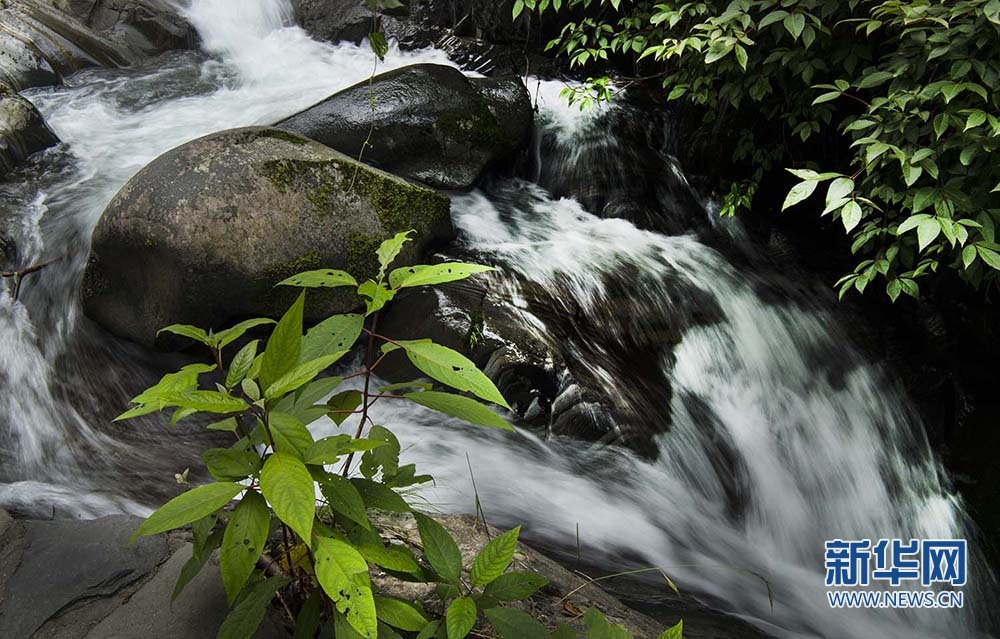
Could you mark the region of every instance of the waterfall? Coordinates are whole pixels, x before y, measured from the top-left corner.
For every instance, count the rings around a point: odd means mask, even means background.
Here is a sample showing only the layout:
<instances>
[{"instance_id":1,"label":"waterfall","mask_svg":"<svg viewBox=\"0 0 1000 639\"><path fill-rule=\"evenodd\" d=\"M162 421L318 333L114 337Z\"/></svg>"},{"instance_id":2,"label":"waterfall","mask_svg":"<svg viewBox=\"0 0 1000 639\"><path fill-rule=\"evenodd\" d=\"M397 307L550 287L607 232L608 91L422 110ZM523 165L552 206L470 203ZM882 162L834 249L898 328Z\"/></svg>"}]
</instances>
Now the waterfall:
<instances>
[{"instance_id":1,"label":"waterfall","mask_svg":"<svg viewBox=\"0 0 1000 639\"><path fill-rule=\"evenodd\" d=\"M514 435L470 428L411 406L377 408L405 445L404 456L436 475L437 483L418 495L440 510L471 511L474 501L470 462L483 508L495 523L524 523L532 537L563 547L580 547L611 572L619 565L662 566L686 595L696 596L779 637L976 637L978 613L996 591L976 552L965 610L831 610L822 591L823 540L840 538L965 537L971 533L965 513L924 437L919 417L889 372L866 360L840 321L826 286L803 286L763 267L748 272L692 232L667 234L636 225L650 215L606 217L619 204L603 201L604 211L589 210L569 191L594 171L608 184L629 170L613 153L583 154L587 143L622 147L597 121L608 109L583 113L561 102L558 83L535 82L544 142L537 145L534 180L500 180L488 190L454 196L452 211L462 249L501 267L498 284L516 300L526 283L568 300L594 320L592 331L555 340L552 321L521 304L520 320L540 341L572 358L637 420L648 425L657 455L643 458L625 449L523 431ZM319 44L291 23L288 0L193 0L187 12L203 41L204 51L169 53L152 69L82 71L60 86L27 92L65 144L48 152L0 186L0 206L15 213L25 263L63 255L63 262L28 281L19 302L0 292L0 505L40 514L87 517L116 512L145 513L174 475L196 463L197 436L181 427L136 432L106 423L139 390L179 361L154 357L102 334L82 319L75 299L93 228L108 200L136 171L164 151L218 129L273 122L369 76L376 60L366 46ZM673 191L653 190L656 213L672 228L712 227L743 251L752 252L738 223L721 223L701 208L678 210L694 196L671 158L661 157L654 180L670 175ZM679 340L671 350L640 353L625 349L624 327L641 332L649 324L678 324ZM450 64L441 52L391 50L380 71L422 61ZM764 299L755 284L765 280L784 300ZM638 391L630 362L652 373ZM710 319L691 318L691 305L711 308ZM319 436L336 428L325 420L312 426Z\"/></svg>"}]
</instances>

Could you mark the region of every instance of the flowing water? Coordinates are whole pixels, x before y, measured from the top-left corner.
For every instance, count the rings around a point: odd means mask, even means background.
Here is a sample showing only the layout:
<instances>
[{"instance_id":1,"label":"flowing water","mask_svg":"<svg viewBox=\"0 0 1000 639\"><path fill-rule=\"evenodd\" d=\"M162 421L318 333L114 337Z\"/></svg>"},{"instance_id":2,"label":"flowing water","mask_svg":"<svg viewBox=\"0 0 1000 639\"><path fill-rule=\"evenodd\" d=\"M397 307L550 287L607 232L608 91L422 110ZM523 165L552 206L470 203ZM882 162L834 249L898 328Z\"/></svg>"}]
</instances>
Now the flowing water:
<instances>
[{"instance_id":1,"label":"flowing water","mask_svg":"<svg viewBox=\"0 0 1000 639\"><path fill-rule=\"evenodd\" d=\"M523 522L534 539L581 551L603 567L661 566L683 591L780 637L982 637L994 585L975 551L963 611L841 611L829 609L823 592L822 543L831 538L950 538L971 535L968 519L926 442L920 420L890 375L854 349L825 287L802 286L762 267L751 274L692 234L664 235L584 209L594 198L556 198L587 178L580 170L593 162L613 183L629 169L610 153L585 155L587 140L612 150L617 142L600 125L601 113L582 114L560 105L557 83L535 83L541 114L533 180L499 181L487 191L455 196L452 209L462 249L502 267L496 286L518 301L526 284L568 299L598 328L554 342L552 320L519 301L519 318L529 331L561 353L652 426L655 459L562 437L484 432L434 417L417 408L383 408L383 418L399 434L410 460L434 469L437 483L419 496L443 510L470 511L475 500L469 466L486 513L497 523ZM0 206L15 213L22 263L63 257L27 282L20 302L0 293L0 505L44 515L91 517L113 512L145 513L174 473L194 464L199 435L192 430L151 427L139 433L106 423L129 398L173 364L106 337L81 317L75 297L91 233L107 201L141 166L168 149L214 130L275 121L370 75L375 59L364 46L318 44L290 23L288 0L195 0L190 12L208 54L172 53L147 69L84 71L61 87L32 91L29 96L66 145L43 155L0 187ZM611 366L625 346L624 326L654 318L680 318L693 294L716 315L712 321L687 322L676 348L629 355L634 368L657 372L638 395L628 366ZM701 208L701 221L746 256L754 254L736 224L721 225ZM393 52L380 69L427 61L449 63L440 52ZM685 188L682 174L664 157L662 179ZM621 317L622 290L642 317ZM656 214L670 218L677 199L664 197ZM782 294L761 296L760 281ZM317 435L334 430L331 423L317 423Z\"/></svg>"}]
</instances>

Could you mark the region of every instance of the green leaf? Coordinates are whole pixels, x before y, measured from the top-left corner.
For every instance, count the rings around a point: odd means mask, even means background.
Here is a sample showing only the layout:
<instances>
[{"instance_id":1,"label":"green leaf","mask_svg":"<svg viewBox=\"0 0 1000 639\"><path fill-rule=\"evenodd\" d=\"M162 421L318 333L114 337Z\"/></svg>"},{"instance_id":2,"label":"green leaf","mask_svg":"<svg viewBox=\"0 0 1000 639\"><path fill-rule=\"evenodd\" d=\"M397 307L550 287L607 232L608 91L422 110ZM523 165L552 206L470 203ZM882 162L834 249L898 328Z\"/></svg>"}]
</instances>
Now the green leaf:
<instances>
[{"instance_id":1,"label":"green leaf","mask_svg":"<svg viewBox=\"0 0 1000 639\"><path fill-rule=\"evenodd\" d=\"M787 195L782 206L783 211L803 201L812 195L819 183L814 180L808 180L799 183L792 188Z\"/></svg>"},{"instance_id":2,"label":"green leaf","mask_svg":"<svg viewBox=\"0 0 1000 639\"><path fill-rule=\"evenodd\" d=\"M403 348L412 364L430 377L457 390L470 392L481 398L509 409L510 407L492 381L476 367L474 363L461 354L451 349L431 342L417 341L400 341L396 343Z\"/></svg>"},{"instance_id":3,"label":"green leaf","mask_svg":"<svg viewBox=\"0 0 1000 639\"><path fill-rule=\"evenodd\" d=\"M393 237L383 241L376 251L380 266L379 278L380 282L384 276L387 269L398 256L406 243L412 241L411 235L416 232L411 230L404 232L398 233Z\"/></svg>"},{"instance_id":4,"label":"green leaf","mask_svg":"<svg viewBox=\"0 0 1000 639\"><path fill-rule=\"evenodd\" d=\"M158 396L161 406L175 406L200 412L205 412L219 414L244 412L249 406L245 401L227 394L215 391L179 391L164 393Z\"/></svg>"},{"instance_id":5,"label":"green leaf","mask_svg":"<svg viewBox=\"0 0 1000 639\"><path fill-rule=\"evenodd\" d=\"M317 539L314 550L316 577L323 589L335 604L338 611L344 614L351 627L366 639L377 639L378 631L377 613L368 573L368 565L363 556L351 546L339 540L321 537Z\"/></svg>"},{"instance_id":6,"label":"green leaf","mask_svg":"<svg viewBox=\"0 0 1000 639\"><path fill-rule=\"evenodd\" d=\"M385 442L386 446L375 448L365 453L362 459L361 471L366 478L373 478L381 467L383 479L392 477L398 472L399 464L400 444L393 433L381 426L375 425L368 431L368 439Z\"/></svg>"},{"instance_id":7,"label":"green leaf","mask_svg":"<svg viewBox=\"0 0 1000 639\"><path fill-rule=\"evenodd\" d=\"M631 639L631 635L622 627L609 621L604 614L595 607L591 607L586 612L583 618L584 622L587 627L587 639Z\"/></svg>"},{"instance_id":8,"label":"green leaf","mask_svg":"<svg viewBox=\"0 0 1000 639\"><path fill-rule=\"evenodd\" d=\"M306 545L310 545L315 509L315 496L313 479L303 462L293 455L281 452L276 452L267 458L260 476L260 487L263 494L279 519L293 529Z\"/></svg>"},{"instance_id":9,"label":"green leaf","mask_svg":"<svg viewBox=\"0 0 1000 639\"><path fill-rule=\"evenodd\" d=\"M434 265L422 265L402 268L394 270L389 277L390 286L394 289L408 288L446 283L465 279L475 274L494 271L496 268L475 264L453 262Z\"/></svg>"},{"instance_id":10,"label":"green leaf","mask_svg":"<svg viewBox=\"0 0 1000 639\"><path fill-rule=\"evenodd\" d=\"M550 639L577 639L578 636L575 630L571 627L564 623L560 623L550 634Z\"/></svg>"},{"instance_id":11,"label":"green leaf","mask_svg":"<svg viewBox=\"0 0 1000 639\"><path fill-rule=\"evenodd\" d=\"M497 607L483 611L487 618L504 639L548 639L548 633L543 625L526 613L509 608Z\"/></svg>"},{"instance_id":12,"label":"green leaf","mask_svg":"<svg viewBox=\"0 0 1000 639\"><path fill-rule=\"evenodd\" d=\"M399 599L376 596L374 598L378 619L393 627L412 632L418 632L426 626L428 621L421 612L412 605Z\"/></svg>"},{"instance_id":13,"label":"green leaf","mask_svg":"<svg viewBox=\"0 0 1000 639\"><path fill-rule=\"evenodd\" d=\"M133 537L156 535L191 523L201 519L225 506L246 487L235 483L221 482L209 484L192 489L169 501L147 518L138 528Z\"/></svg>"},{"instance_id":14,"label":"green leaf","mask_svg":"<svg viewBox=\"0 0 1000 639\"><path fill-rule=\"evenodd\" d=\"M319 482L321 491L331 507L337 512L366 529L371 527L367 515L365 503L357 489L348 479L335 474L328 474Z\"/></svg>"},{"instance_id":15,"label":"green leaf","mask_svg":"<svg viewBox=\"0 0 1000 639\"><path fill-rule=\"evenodd\" d=\"M532 573L525 573L513 572L499 575L486 586L483 592L484 596L500 602L522 600L530 597L541 588L549 583L545 577Z\"/></svg>"},{"instance_id":16,"label":"green leaf","mask_svg":"<svg viewBox=\"0 0 1000 639\"><path fill-rule=\"evenodd\" d=\"M319 591L314 590L305 601L296 618L293 639L315 639L316 635L321 623L324 604L324 600Z\"/></svg>"},{"instance_id":17,"label":"green leaf","mask_svg":"<svg viewBox=\"0 0 1000 639\"><path fill-rule=\"evenodd\" d=\"M254 584L226 618L218 631L217 639L245 639L255 636L264 618L277 591L289 583L287 578L274 577Z\"/></svg>"},{"instance_id":18,"label":"green leaf","mask_svg":"<svg viewBox=\"0 0 1000 639\"><path fill-rule=\"evenodd\" d=\"M263 318L259 318L244 321L215 335L213 342L219 350L224 348L244 335L248 331L261 326L275 324L274 320Z\"/></svg>"},{"instance_id":19,"label":"green leaf","mask_svg":"<svg viewBox=\"0 0 1000 639\"><path fill-rule=\"evenodd\" d=\"M366 298L366 315L370 315L382 309L387 303L393 299L395 295L395 291L388 288L386 284L376 282L369 280L362 284L358 288L358 294Z\"/></svg>"},{"instance_id":20,"label":"green leaf","mask_svg":"<svg viewBox=\"0 0 1000 639\"><path fill-rule=\"evenodd\" d=\"M249 371L257 354L257 350L259 345L259 340L254 340L246 345L237 352L230 364L225 383L226 387L232 389L244 379Z\"/></svg>"},{"instance_id":21,"label":"green leaf","mask_svg":"<svg viewBox=\"0 0 1000 639\"><path fill-rule=\"evenodd\" d=\"M860 89L872 88L880 85L893 78L894 76L891 72L880 71L865 75L857 85Z\"/></svg>"},{"instance_id":22,"label":"green leaf","mask_svg":"<svg viewBox=\"0 0 1000 639\"><path fill-rule=\"evenodd\" d=\"M267 541L270 523L270 511L266 502L256 491L248 490L231 516L225 531L219 558L222 579L231 606L252 573Z\"/></svg>"},{"instance_id":23,"label":"green leaf","mask_svg":"<svg viewBox=\"0 0 1000 639\"><path fill-rule=\"evenodd\" d=\"M417 635L416 639L431 639L438 637L441 624L440 621L435 620L431 622ZM517 2L522 2L522 0L517 0Z\"/></svg>"},{"instance_id":24,"label":"green leaf","mask_svg":"<svg viewBox=\"0 0 1000 639\"><path fill-rule=\"evenodd\" d=\"M310 382L321 372L328 368L347 354L346 350L312 359L297 366L285 374L269 386L265 392L265 399L271 399L279 398L293 391Z\"/></svg>"},{"instance_id":25,"label":"green leaf","mask_svg":"<svg viewBox=\"0 0 1000 639\"><path fill-rule=\"evenodd\" d=\"M657 639L683 639L683 621L681 620L674 626L664 631Z\"/></svg>"},{"instance_id":26,"label":"green leaf","mask_svg":"<svg viewBox=\"0 0 1000 639\"><path fill-rule=\"evenodd\" d=\"M784 16L783 23L787 31L796 39L800 36L805 26L805 15L800 13L795 13Z\"/></svg>"},{"instance_id":27,"label":"green leaf","mask_svg":"<svg viewBox=\"0 0 1000 639\"><path fill-rule=\"evenodd\" d=\"M898 298L902 291L902 287L901 283L898 279L894 279L889 281L886 287L886 291L892 302L895 302Z\"/></svg>"},{"instance_id":28,"label":"green leaf","mask_svg":"<svg viewBox=\"0 0 1000 639\"><path fill-rule=\"evenodd\" d=\"M450 534L446 529L433 519L421 513L414 512L426 558L436 572L446 581L457 585L460 581L462 566L462 558L460 550Z\"/></svg>"},{"instance_id":29,"label":"green leaf","mask_svg":"<svg viewBox=\"0 0 1000 639\"><path fill-rule=\"evenodd\" d=\"M898 237L909 231L916 228L925 221L932 219L930 215L924 214L917 214L909 217L899 225L896 232Z\"/></svg>"},{"instance_id":30,"label":"green leaf","mask_svg":"<svg viewBox=\"0 0 1000 639\"><path fill-rule=\"evenodd\" d=\"M812 103L813 106L839 98L843 93L839 91L830 91L822 94L815 99Z\"/></svg>"},{"instance_id":31,"label":"green leaf","mask_svg":"<svg viewBox=\"0 0 1000 639\"><path fill-rule=\"evenodd\" d=\"M1000 270L1000 253L989 248L981 246L977 246L977 251L980 257L987 265L996 270Z\"/></svg>"},{"instance_id":32,"label":"green leaf","mask_svg":"<svg viewBox=\"0 0 1000 639\"><path fill-rule=\"evenodd\" d=\"M512 560L517 547L518 536L520 531L520 526L498 536L487 544L478 554L474 560L471 570L472 585L476 588L481 588L489 584L505 572Z\"/></svg>"},{"instance_id":33,"label":"green leaf","mask_svg":"<svg viewBox=\"0 0 1000 639\"><path fill-rule=\"evenodd\" d=\"M210 340L205 330L194 326L177 324L166 327L157 332L158 336L165 332L171 333L188 338L206 345L210 345Z\"/></svg>"},{"instance_id":34,"label":"green leaf","mask_svg":"<svg viewBox=\"0 0 1000 639\"><path fill-rule=\"evenodd\" d=\"M410 507L400 495L390 488L381 483L362 478L351 478L351 482L358 490L366 504L367 509L385 510L391 512L406 513L411 511Z\"/></svg>"},{"instance_id":35,"label":"green leaf","mask_svg":"<svg viewBox=\"0 0 1000 639\"><path fill-rule=\"evenodd\" d=\"M330 317L307 331L302 343L300 361L312 360L322 356L344 351L349 351L355 343L362 332L365 317L359 314L345 314Z\"/></svg>"},{"instance_id":36,"label":"green leaf","mask_svg":"<svg viewBox=\"0 0 1000 639\"><path fill-rule=\"evenodd\" d=\"M369 439L354 439L344 433L322 439L311 445L304 453L304 459L307 464L318 465L329 465L337 462L341 456L355 452L364 452L388 445L388 442Z\"/></svg>"},{"instance_id":37,"label":"green leaf","mask_svg":"<svg viewBox=\"0 0 1000 639\"><path fill-rule=\"evenodd\" d=\"M317 288L356 287L357 283L351 275L341 270L327 269L320 269L311 271L303 272L279 282L278 286L287 286L307 288Z\"/></svg>"},{"instance_id":38,"label":"green leaf","mask_svg":"<svg viewBox=\"0 0 1000 639\"><path fill-rule=\"evenodd\" d=\"M454 600L448 608L446 614L446 619L447 635L448 639L464 639L476 624L478 614L476 603L470 597L464 596Z\"/></svg>"},{"instance_id":39,"label":"green leaf","mask_svg":"<svg viewBox=\"0 0 1000 639\"><path fill-rule=\"evenodd\" d=\"M920 223L917 228L918 242L919 250L923 251L928 246L936 239L941 232L941 226L937 218L931 218Z\"/></svg>"},{"instance_id":40,"label":"green leaf","mask_svg":"<svg viewBox=\"0 0 1000 639\"><path fill-rule=\"evenodd\" d=\"M826 201L827 210L834 203L843 200L849 196L853 191L855 187L854 181L849 178L837 178L831 182L827 192Z\"/></svg>"},{"instance_id":41,"label":"green leaf","mask_svg":"<svg viewBox=\"0 0 1000 639\"><path fill-rule=\"evenodd\" d=\"M314 442L311 434L303 423L292 415L273 411L269 416L269 426L270 432L273 437L276 450L293 456L302 459Z\"/></svg>"},{"instance_id":42,"label":"green leaf","mask_svg":"<svg viewBox=\"0 0 1000 639\"><path fill-rule=\"evenodd\" d=\"M348 390L333 396L327 401L328 416L336 425L340 426L345 421L360 407L363 400L363 396L361 392L356 390Z\"/></svg>"},{"instance_id":43,"label":"green leaf","mask_svg":"<svg viewBox=\"0 0 1000 639\"><path fill-rule=\"evenodd\" d=\"M402 546L384 547L379 540L379 544L361 544L356 547L367 561L394 572L413 574L419 573L420 567L408 549Z\"/></svg>"},{"instance_id":44,"label":"green leaf","mask_svg":"<svg viewBox=\"0 0 1000 639\"><path fill-rule=\"evenodd\" d=\"M977 253L976 247L971 244L963 248L962 254L963 266L967 269L974 263Z\"/></svg>"},{"instance_id":45,"label":"green leaf","mask_svg":"<svg viewBox=\"0 0 1000 639\"><path fill-rule=\"evenodd\" d=\"M846 231L850 232L852 230L860 223L863 213L861 208L856 201L850 200L841 210L841 218Z\"/></svg>"},{"instance_id":46,"label":"green leaf","mask_svg":"<svg viewBox=\"0 0 1000 639\"><path fill-rule=\"evenodd\" d=\"M269 388L272 384L294 368L298 364L301 350L302 336L302 322L306 292L302 292L279 322L269 339L261 362L260 373L260 388Z\"/></svg>"},{"instance_id":47,"label":"green leaf","mask_svg":"<svg viewBox=\"0 0 1000 639\"><path fill-rule=\"evenodd\" d=\"M231 448L216 448L206 450L201 456L213 478L219 481L235 481L244 479L260 470L260 459L258 455L249 451L236 450Z\"/></svg>"},{"instance_id":48,"label":"green leaf","mask_svg":"<svg viewBox=\"0 0 1000 639\"><path fill-rule=\"evenodd\" d=\"M486 406L472 399L448 393L429 391L404 394L405 398L415 403L431 409L463 420L473 424L510 431L514 430L505 420Z\"/></svg>"},{"instance_id":49,"label":"green leaf","mask_svg":"<svg viewBox=\"0 0 1000 639\"><path fill-rule=\"evenodd\" d=\"M385 56L388 52L388 42L385 34L379 31L376 31L369 34L369 38L370 46L372 50L380 60L384 60Z\"/></svg>"}]
</instances>

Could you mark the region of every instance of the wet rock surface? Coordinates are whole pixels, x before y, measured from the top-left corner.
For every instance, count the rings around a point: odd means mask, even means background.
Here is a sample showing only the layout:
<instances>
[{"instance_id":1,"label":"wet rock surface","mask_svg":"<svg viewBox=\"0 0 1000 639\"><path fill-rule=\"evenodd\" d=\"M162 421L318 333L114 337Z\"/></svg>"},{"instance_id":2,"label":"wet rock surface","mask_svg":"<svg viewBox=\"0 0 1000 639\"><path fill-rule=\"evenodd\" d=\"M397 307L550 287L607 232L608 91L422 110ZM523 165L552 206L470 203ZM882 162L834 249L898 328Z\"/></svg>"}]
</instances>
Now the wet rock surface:
<instances>
[{"instance_id":1,"label":"wet rock surface","mask_svg":"<svg viewBox=\"0 0 1000 639\"><path fill-rule=\"evenodd\" d=\"M360 277L370 277L376 269L374 251L382 240L400 231L416 230L415 241L407 245L399 263L413 262L428 246L452 239L448 200L437 193L359 163L321 144L273 128L245 128L213 134L169 151L140 171L108 205L93 235L91 255L82 290L85 313L111 331L139 343L154 344L159 328L179 322L218 328L237 316L280 316L296 297L296 290L274 286L283 279L303 271L322 268L344 269ZM313 320L354 309L358 301L352 290L334 289L311 296L306 315Z\"/></svg>"},{"instance_id":2,"label":"wet rock surface","mask_svg":"<svg viewBox=\"0 0 1000 639\"><path fill-rule=\"evenodd\" d=\"M471 79L452 67L420 63L376 76L372 82L362 82L276 124L279 128L300 134L401 176L441 188L464 189L473 186L486 169L510 160L527 145L530 139L533 116L528 92L518 77Z\"/></svg>"}]
</instances>

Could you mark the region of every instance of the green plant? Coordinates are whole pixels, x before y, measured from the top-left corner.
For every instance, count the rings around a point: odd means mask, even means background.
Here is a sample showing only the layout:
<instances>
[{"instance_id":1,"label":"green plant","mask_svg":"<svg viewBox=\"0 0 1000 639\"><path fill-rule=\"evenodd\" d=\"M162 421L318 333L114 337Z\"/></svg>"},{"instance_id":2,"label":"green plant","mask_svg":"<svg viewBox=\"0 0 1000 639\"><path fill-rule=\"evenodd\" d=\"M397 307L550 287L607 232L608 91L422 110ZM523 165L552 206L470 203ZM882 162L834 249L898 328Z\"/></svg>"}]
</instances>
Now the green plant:
<instances>
[{"instance_id":1,"label":"green plant","mask_svg":"<svg viewBox=\"0 0 1000 639\"><path fill-rule=\"evenodd\" d=\"M663 0L516 0L514 11L575 12L549 47L567 57L574 68L625 61L648 75L620 78L612 90L607 77L592 78L584 87L566 90L568 99L585 104L610 98L623 87L641 81L661 81L669 99L681 102L703 115L702 127L732 138L732 159L746 177L735 181L721 208L726 215L747 207L771 166L787 166L800 181L788 193L783 209L805 201L827 182L821 215L839 218L861 262L838 283L842 296L852 289L863 293L876 278L884 280L886 293L895 301L901 293L918 296L918 281L942 269L952 269L973 285L995 280L1000 269L1000 246L996 242L996 226L1000 217L1000 164L991 157L1000 145L1000 0L906 0L825 2L821 0L734 0L678 2ZM726 121L746 124L726 132Z\"/></svg>"},{"instance_id":2,"label":"green plant","mask_svg":"<svg viewBox=\"0 0 1000 639\"><path fill-rule=\"evenodd\" d=\"M236 441L230 447L208 449L201 455L215 482L189 489L157 510L137 529L135 537L153 535L191 525L194 551L177 580L175 598L218 549L222 580L232 609L217 635L225 639L243 639L253 636L277 596L298 638L330 635L342 639L412 636L462 639L480 622L480 612L505 639L549 637L542 623L504 603L528 598L548 582L536 574L507 572L516 548L519 527L496 537L479 552L464 577L460 549L446 529L429 516L413 511L397 490L431 481L411 464L400 465L400 444L391 431L373 421L371 407L379 401L408 401L481 426L513 430L498 414L469 395L507 408L507 403L491 380L461 354L427 340L395 340L377 333L379 311L403 289L452 282L494 269L474 264L448 263L388 269L409 239L407 232L383 242L376 252L380 266L377 278L359 283L347 272L326 269L302 273L280 283L300 288L355 288L366 312L333 316L302 334L305 290L279 321L252 319L218 333L182 324L162 329L194 340L209 348L214 364L192 364L168 375L132 400L133 407L118 419L127 419L171 408L173 423L202 412L222 417L207 428L232 433ZM417 603L377 596L368 575L373 565L404 580L435 583L447 613L437 620ZM427 561L422 565L406 546L385 544L369 512L413 513ZM372 388L373 372L392 353L402 353L431 380L466 394L442 393L423 380ZM340 427L352 414L361 421L355 435L340 434L315 441L305 425L326 416ZM345 377L318 377L348 354L357 341L363 345L363 369ZM247 342L227 363L225 349L254 329L275 325L262 351L260 339ZM595 609L584 619L589 627L604 629L587 637L624 637ZM339 390L348 379L360 379L362 388ZM667 632L664 637L680 637L679 627ZM553 637L576 636L560 628ZM187 473L177 479L187 486Z\"/></svg>"}]
</instances>

